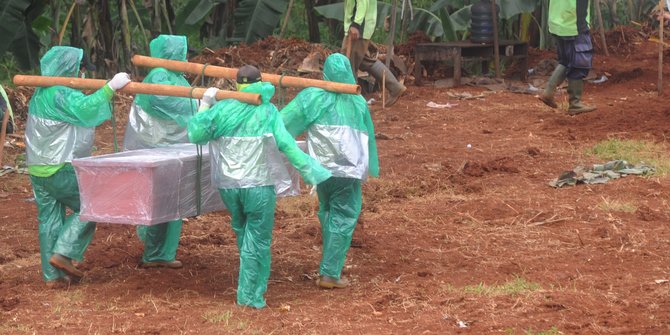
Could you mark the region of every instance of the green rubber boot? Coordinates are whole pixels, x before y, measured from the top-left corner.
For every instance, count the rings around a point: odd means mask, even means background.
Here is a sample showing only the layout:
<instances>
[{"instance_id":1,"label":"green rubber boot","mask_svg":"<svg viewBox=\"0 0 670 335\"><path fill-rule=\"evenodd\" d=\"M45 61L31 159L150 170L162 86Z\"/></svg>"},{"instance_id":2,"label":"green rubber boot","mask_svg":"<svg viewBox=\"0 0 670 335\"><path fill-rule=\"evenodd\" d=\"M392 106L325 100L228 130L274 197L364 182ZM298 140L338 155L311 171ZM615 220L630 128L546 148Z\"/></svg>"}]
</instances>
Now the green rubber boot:
<instances>
[{"instance_id":1,"label":"green rubber boot","mask_svg":"<svg viewBox=\"0 0 670 335\"><path fill-rule=\"evenodd\" d=\"M596 107L583 104L581 101L583 90L583 80L569 80L568 85L569 102L568 115L576 115L591 112L596 110Z\"/></svg>"},{"instance_id":2,"label":"green rubber boot","mask_svg":"<svg viewBox=\"0 0 670 335\"><path fill-rule=\"evenodd\" d=\"M557 87L566 79L567 71L567 67L560 64L558 64L548 81L544 91L539 95L539 99L544 103L549 106L553 108L559 108L554 98L555 92Z\"/></svg>"}]
</instances>

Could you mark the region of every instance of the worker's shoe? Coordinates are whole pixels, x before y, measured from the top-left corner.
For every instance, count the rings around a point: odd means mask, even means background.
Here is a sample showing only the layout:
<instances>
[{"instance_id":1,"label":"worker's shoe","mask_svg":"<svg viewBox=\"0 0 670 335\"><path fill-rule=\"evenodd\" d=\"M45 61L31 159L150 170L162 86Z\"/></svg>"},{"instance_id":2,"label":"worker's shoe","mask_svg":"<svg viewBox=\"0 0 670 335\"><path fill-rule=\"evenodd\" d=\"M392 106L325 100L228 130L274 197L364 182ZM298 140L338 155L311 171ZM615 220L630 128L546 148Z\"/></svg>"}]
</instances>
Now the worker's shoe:
<instances>
[{"instance_id":1,"label":"worker's shoe","mask_svg":"<svg viewBox=\"0 0 670 335\"><path fill-rule=\"evenodd\" d=\"M350 286L350 282L346 279L342 278L338 279L332 278L334 277L325 276L321 275L319 279L317 279L317 285L322 288L330 289L337 288L345 288L349 286Z\"/></svg>"},{"instance_id":2,"label":"worker's shoe","mask_svg":"<svg viewBox=\"0 0 670 335\"><path fill-rule=\"evenodd\" d=\"M83 277L84 273L80 270L73 264L71 259L65 256L58 254L53 254L49 261L51 265L63 271L72 277L78 278L79 279Z\"/></svg>"},{"instance_id":3,"label":"worker's shoe","mask_svg":"<svg viewBox=\"0 0 670 335\"><path fill-rule=\"evenodd\" d=\"M406 90L406 87L402 83L401 84L393 74L381 61L378 60L366 71L371 74L381 86L382 81L384 81L384 85L389 92L389 94L385 102L384 107L389 107L396 103Z\"/></svg>"},{"instance_id":4,"label":"worker's shoe","mask_svg":"<svg viewBox=\"0 0 670 335\"><path fill-rule=\"evenodd\" d=\"M583 80L574 80L570 79L568 83L569 104L568 113L570 115L576 115L591 112L596 110L596 107L583 104L581 101L583 90Z\"/></svg>"},{"instance_id":5,"label":"worker's shoe","mask_svg":"<svg viewBox=\"0 0 670 335\"><path fill-rule=\"evenodd\" d=\"M179 269L183 267L183 263L181 261L177 260L172 260L174 261L161 261L145 262L141 262L140 264L140 268L160 268Z\"/></svg>"},{"instance_id":6,"label":"worker's shoe","mask_svg":"<svg viewBox=\"0 0 670 335\"><path fill-rule=\"evenodd\" d=\"M548 106L554 108L558 108L558 104L556 102L554 96L557 88L566 78L567 72L567 68L559 63L550 77L545 87L545 90L540 94L538 98L544 103Z\"/></svg>"},{"instance_id":7,"label":"worker's shoe","mask_svg":"<svg viewBox=\"0 0 670 335\"><path fill-rule=\"evenodd\" d=\"M68 275L66 275L62 277L55 280L45 282L46 287L50 289L56 289L67 288L71 285L79 282L79 278L76 279L76 280Z\"/></svg>"}]
</instances>

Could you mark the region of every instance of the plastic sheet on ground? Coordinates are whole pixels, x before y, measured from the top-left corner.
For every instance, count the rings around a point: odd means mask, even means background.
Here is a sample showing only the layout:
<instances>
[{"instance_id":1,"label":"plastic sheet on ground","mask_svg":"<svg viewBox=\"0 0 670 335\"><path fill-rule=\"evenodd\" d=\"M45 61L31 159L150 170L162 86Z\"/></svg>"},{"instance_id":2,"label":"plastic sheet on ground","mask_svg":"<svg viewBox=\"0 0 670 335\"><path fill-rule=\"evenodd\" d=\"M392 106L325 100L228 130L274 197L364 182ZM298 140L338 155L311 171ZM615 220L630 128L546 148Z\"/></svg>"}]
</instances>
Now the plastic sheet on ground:
<instances>
[{"instance_id":1,"label":"plastic sheet on ground","mask_svg":"<svg viewBox=\"0 0 670 335\"><path fill-rule=\"evenodd\" d=\"M595 164L589 169L579 166L571 171L566 171L560 174L559 177L549 182L550 186L557 188L565 186L573 186L579 184L603 184L613 179L617 179L629 175L646 175L651 174L655 171L654 167L648 166L644 164L633 165L623 160L616 160L601 164Z\"/></svg>"}]
</instances>

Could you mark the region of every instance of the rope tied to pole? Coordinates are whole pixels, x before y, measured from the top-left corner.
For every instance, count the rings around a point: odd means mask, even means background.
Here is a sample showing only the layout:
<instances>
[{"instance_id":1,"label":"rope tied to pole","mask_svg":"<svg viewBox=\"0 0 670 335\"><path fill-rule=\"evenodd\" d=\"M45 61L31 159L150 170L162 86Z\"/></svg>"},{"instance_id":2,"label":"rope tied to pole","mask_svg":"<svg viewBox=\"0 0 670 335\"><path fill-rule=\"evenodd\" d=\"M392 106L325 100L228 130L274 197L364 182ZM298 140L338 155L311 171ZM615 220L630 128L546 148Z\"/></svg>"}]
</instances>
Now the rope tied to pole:
<instances>
[{"instance_id":1,"label":"rope tied to pole","mask_svg":"<svg viewBox=\"0 0 670 335\"><path fill-rule=\"evenodd\" d=\"M285 96L286 92L285 88L282 83L282 82L284 78L285 74L283 71L282 74L281 74L278 82L279 92L279 107L280 109L284 107L285 107Z\"/></svg>"},{"instance_id":2,"label":"rope tied to pole","mask_svg":"<svg viewBox=\"0 0 670 335\"><path fill-rule=\"evenodd\" d=\"M202 145L196 145L196 175L195 188L196 210L196 215L201 215L202 203L201 177L202 173ZM190 99L194 99L193 92L197 87L191 87L189 94ZM192 116L195 116L194 103L189 103L190 107ZM204 77L203 80L204 83Z\"/></svg>"}]
</instances>

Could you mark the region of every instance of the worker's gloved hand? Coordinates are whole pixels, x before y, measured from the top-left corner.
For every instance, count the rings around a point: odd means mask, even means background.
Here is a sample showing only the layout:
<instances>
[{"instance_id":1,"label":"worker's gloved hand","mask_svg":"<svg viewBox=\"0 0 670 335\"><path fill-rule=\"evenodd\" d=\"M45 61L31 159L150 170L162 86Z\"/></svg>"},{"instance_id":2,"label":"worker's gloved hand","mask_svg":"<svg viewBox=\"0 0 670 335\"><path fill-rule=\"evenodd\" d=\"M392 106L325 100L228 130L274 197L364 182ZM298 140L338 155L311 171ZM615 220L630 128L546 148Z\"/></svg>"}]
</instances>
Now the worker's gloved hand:
<instances>
[{"instance_id":1,"label":"worker's gloved hand","mask_svg":"<svg viewBox=\"0 0 670 335\"><path fill-rule=\"evenodd\" d=\"M214 87L209 87L205 92L201 100L201 109L205 108L209 108L217 102L216 97L217 91L218 93L218 88Z\"/></svg>"},{"instance_id":2,"label":"worker's gloved hand","mask_svg":"<svg viewBox=\"0 0 670 335\"><path fill-rule=\"evenodd\" d=\"M115 75L108 83L109 87L114 91L116 91L124 87L129 83L131 82L131 80L128 74L124 72L120 72Z\"/></svg>"}]
</instances>

